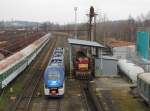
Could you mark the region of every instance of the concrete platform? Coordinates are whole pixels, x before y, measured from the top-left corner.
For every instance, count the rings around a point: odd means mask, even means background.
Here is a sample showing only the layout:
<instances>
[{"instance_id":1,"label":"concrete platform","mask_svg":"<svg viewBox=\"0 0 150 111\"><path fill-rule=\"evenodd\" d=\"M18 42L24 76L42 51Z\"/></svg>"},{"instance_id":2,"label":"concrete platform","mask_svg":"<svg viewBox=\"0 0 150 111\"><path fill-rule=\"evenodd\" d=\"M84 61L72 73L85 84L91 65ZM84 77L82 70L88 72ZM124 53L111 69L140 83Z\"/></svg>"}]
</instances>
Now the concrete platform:
<instances>
[{"instance_id":1,"label":"concrete platform","mask_svg":"<svg viewBox=\"0 0 150 111\"><path fill-rule=\"evenodd\" d=\"M98 78L93 81L95 81L96 93L99 100L103 105L106 111L149 111L150 109L143 101L141 101L140 97L135 97L131 92L130 86L134 85L130 83L129 83L118 76L119 77L106 77Z\"/></svg>"}]
</instances>

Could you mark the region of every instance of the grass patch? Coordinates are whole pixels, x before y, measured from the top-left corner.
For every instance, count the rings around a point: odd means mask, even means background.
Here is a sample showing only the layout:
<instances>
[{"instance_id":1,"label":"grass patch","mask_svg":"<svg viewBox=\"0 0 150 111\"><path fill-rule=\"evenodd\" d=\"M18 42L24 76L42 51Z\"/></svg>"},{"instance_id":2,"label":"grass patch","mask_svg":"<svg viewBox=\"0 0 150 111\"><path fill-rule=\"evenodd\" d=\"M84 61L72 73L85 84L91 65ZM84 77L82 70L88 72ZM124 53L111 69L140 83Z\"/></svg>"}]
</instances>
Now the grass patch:
<instances>
[{"instance_id":1,"label":"grass patch","mask_svg":"<svg viewBox=\"0 0 150 111\"><path fill-rule=\"evenodd\" d=\"M1 96L0 99L0 110L3 110L5 106L5 105L7 102L7 98L5 96Z\"/></svg>"},{"instance_id":2,"label":"grass patch","mask_svg":"<svg viewBox=\"0 0 150 111\"><path fill-rule=\"evenodd\" d=\"M3 110L7 104L9 104L11 102L10 99L11 96L16 96L17 97L20 93L21 95L21 93L23 90L23 84L21 82L27 75L28 74L24 75L26 74L23 75L18 77L14 83L8 84L10 85L5 88L3 93L0 97L0 110ZM10 91L10 89L11 87L13 92Z\"/></svg>"}]
</instances>

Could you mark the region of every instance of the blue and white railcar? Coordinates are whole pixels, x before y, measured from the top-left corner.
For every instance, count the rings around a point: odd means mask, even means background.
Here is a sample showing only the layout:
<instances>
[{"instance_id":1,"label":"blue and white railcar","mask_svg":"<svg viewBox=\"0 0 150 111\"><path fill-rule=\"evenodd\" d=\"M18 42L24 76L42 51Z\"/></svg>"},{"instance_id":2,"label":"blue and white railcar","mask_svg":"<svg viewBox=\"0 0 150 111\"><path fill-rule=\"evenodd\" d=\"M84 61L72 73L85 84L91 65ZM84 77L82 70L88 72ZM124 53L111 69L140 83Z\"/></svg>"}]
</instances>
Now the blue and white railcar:
<instances>
[{"instance_id":1,"label":"blue and white railcar","mask_svg":"<svg viewBox=\"0 0 150 111\"><path fill-rule=\"evenodd\" d=\"M47 67L44 73L44 90L45 96L55 97L62 96L64 95L65 89L65 75L64 60L64 48L56 48L53 53L52 58L51 58Z\"/></svg>"}]
</instances>

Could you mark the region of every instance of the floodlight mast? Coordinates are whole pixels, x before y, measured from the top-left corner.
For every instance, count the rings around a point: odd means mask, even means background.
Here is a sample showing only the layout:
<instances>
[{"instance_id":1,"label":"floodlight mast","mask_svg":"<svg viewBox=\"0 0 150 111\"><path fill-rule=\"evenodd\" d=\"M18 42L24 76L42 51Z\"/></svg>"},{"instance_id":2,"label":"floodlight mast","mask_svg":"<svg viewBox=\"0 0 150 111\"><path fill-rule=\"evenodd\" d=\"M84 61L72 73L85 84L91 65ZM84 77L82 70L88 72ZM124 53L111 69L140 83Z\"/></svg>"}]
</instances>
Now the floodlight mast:
<instances>
[{"instance_id":1,"label":"floodlight mast","mask_svg":"<svg viewBox=\"0 0 150 111\"><path fill-rule=\"evenodd\" d=\"M77 11L78 7L74 7L75 15L75 30L74 28L75 32L75 36L74 34L76 40L77 38Z\"/></svg>"}]
</instances>

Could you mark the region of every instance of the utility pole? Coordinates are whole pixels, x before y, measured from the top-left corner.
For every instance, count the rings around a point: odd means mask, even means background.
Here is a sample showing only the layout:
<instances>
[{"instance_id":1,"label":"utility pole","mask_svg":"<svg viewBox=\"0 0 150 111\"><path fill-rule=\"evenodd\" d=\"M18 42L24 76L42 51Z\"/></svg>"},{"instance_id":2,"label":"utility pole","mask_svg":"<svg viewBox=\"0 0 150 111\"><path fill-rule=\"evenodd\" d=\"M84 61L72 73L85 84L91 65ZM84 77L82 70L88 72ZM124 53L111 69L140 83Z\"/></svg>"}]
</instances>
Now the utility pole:
<instances>
[{"instance_id":1,"label":"utility pole","mask_svg":"<svg viewBox=\"0 0 150 111\"><path fill-rule=\"evenodd\" d=\"M76 40L77 38L77 11L78 7L74 7L75 15L75 36L74 34Z\"/></svg>"},{"instance_id":2,"label":"utility pole","mask_svg":"<svg viewBox=\"0 0 150 111\"><path fill-rule=\"evenodd\" d=\"M92 41L96 41L96 17L97 15L95 11L93 6L91 6L90 9L89 13L87 15L89 19L89 23L88 24L89 26L88 29L89 27L88 32L88 40ZM92 48L91 46L91 54L94 55L96 54L96 52L95 48Z\"/></svg>"},{"instance_id":3,"label":"utility pole","mask_svg":"<svg viewBox=\"0 0 150 111\"><path fill-rule=\"evenodd\" d=\"M103 36L104 40L103 38L104 43L104 47L106 44L106 25L105 27L106 23L106 15L107 14L103 13L103 20L104 28L103 26L104 30L104 34Z\"/></svg>"}]
</instances>

